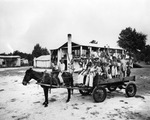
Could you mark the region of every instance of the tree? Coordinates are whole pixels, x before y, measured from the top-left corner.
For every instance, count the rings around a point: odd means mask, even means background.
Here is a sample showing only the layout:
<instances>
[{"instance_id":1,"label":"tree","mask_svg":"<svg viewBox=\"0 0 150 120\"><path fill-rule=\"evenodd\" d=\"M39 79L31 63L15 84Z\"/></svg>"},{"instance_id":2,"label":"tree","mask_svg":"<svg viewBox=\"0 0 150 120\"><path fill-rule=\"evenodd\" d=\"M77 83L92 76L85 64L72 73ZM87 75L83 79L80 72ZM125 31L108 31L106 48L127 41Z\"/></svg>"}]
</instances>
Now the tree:
<instances>
[{"instance_id":1,"label":"tree","mask_svg":"<svg viewBox=\"0 0 150 120\"><path fill-rule=\"evenodd\" d=\"M98 41L94 40L93 40L89 42L93 44L98 44Z\"/></svg>"},{"instance_id":2,"label":"tree","mask_svg":"<svg viewBox=\"0 0 150 120\"><path fill-rule=\"evenodd\" d=\"M37 44L34 46L34 50L32 52L33 57L38 57L42 55L48 55L49 53L47 49L46 48L42 48L39 44Z\"/></svg>"},{"instance_id":3,"label":"tree","mask_svg":"<svg viewBox=\"0 0 150 120\"><path fill-rule=\"evenodd\" d=\"M145 56L145 62L149 64L150 64L150 53L149 55L150 51L150 45L146 45L145 48L145 52L144 50Z\"/></svg>"},{"instance_id":4,"label":"tree","mask_svg":"<svg viewBox=\"0 0 150 120\"><path fill-rule=\"evenodd\" d=\"M29 61L29 65L32 65L33 59L33 58L32 54L29 54L21 52L17 50L13 52L13 55L18 55L22 58L27 59Z\"/></svg>"},{"instance_id":5,"label":"tree","mask_svg":"<svg viewBox=\"0 0 150 120\"><path fill-rule=\"evenodd\" d=\"M144 50L146 45L147 35L146 35L142 33L136 32L136 30L131 28L132 27L129 27L121 31L121 33L120 33L118 38L120 39L117 41L117 42L120 47L126 50L129 54L130 55L133 53L135 56Z\"/></svg>"},{"instance_id":6,"label":"tree","mask_svg":"<svg viewBox=\"0 0 150 120\"><path fill-rule=\"evenodd\" d=\"M42 55L41 53L41 49L42 49L40 45L38 44L37 43L34 47L33 51L32 52L33 57L38 57Z\"/></svg>"},{"instance_id":7,"label":"tree","mask_svg":"<svg viewBox=\"0 0 150 120\"><path fill-rule=\"evenodd\" d=\"M49 55L49 53L47 49L46 48L42 48L41 53L42 51L42 55Z\"/></svg>"}]
</instances>

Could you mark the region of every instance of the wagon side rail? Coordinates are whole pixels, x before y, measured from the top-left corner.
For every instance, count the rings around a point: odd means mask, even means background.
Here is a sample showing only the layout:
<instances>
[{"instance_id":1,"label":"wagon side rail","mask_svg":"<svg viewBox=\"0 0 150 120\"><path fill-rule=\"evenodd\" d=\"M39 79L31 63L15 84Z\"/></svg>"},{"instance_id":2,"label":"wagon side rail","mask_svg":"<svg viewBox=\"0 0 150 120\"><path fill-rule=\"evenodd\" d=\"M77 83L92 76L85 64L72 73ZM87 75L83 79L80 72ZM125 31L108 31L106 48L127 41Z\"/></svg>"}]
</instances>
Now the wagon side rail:
<instances>
[{"instance_id":1,"label":"wagon side rail","mask_svg":"<svg viewBox=\"0 0 150 120\"><path fill-rule=\"evenodd\" d=\"M118 83L122 83L131 81L135 81L135 76L128 76L130 77L117 78L108 79L100 80L99 81L98 85L105 85Z\"/></svg>"}]
</instances>

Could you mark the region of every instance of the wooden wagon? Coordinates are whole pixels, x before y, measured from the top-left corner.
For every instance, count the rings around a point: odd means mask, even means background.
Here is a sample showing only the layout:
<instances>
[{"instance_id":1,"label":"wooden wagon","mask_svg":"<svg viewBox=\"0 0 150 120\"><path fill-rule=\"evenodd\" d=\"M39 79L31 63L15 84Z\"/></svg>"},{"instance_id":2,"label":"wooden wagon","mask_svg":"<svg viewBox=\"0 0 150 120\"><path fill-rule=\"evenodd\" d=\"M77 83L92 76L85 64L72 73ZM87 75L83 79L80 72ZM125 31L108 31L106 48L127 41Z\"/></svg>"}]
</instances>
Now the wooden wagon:
<instances>
[{"instance_id":1,"label":"wooden wagon","mask_svg":"<svg viewBox=\"0 0 150 120\"><path fill-rule=\"evenodd\" d=\"M91 93L95 102L102 102L106 99L107 95L107 89L111 92L116 90L117 88L121 89L125 89L125 92L128 97L134 97L136 93L137 89L135 82L135 76L131 76L129 77L118 78L106 79L101 79L101 77L98 77L98 80L96 77L97 82L95 82L95 86L94 84L93 88L81 89L79 90L82 95L86 95Z\"/></svg>"},{"instance_id":2,"label":"wooden wagon","mask_svg":"<svg viewBox=\"0 0 150 120\"><path fill-rule=\"evenodd\" d=\"M94 79L93 86L94 87L84 86L85 85L76 86L70 87L72 86L60 86L60 87L52 85L46 84L39 83L41 84L39 85L49 86L51 88L66 88L79 90L79 91L82 95L86 95L91 94L95 102L102 102L106 99L107 95L107 89L111 92L116 90L117 88L121 89L125 89L125 92L128 97L134 97L136 93L137 89L135 82L135 76L132 76L120 78L120 77L109 79L105 79L102 77L97 75Z\"/></svg>"}]
</instances>

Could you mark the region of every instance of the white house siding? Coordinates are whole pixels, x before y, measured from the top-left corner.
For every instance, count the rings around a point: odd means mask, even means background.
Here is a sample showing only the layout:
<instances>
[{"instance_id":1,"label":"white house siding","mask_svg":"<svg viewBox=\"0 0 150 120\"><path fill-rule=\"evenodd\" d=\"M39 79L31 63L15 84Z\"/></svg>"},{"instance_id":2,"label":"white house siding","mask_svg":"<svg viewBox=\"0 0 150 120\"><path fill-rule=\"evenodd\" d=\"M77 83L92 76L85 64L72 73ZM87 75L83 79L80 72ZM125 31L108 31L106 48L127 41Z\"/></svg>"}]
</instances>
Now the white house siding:
<instances>
[{"instance_id":1,"label":"white house siding","mask_svg":"<svg viewBox=\"0 0 150 120\"><path fill-rule=\"evenodd\" d=\"M34 67L45 68L50 68L51 66L51 64L50 55L44 55L37 58L34 58Z\"/></svg>"},{"instance_id":2,"label":"white house siding","mask_svg":"<svg viewBox=\"0 0 150 120\"><path fill-rule=\"evenodd\" d=\"M47 68L51 67L50 66L50 61L46 61L42 60L44 61L37 60L36 63L36 67Z\"/></svg>"},{"instance_id":3,"label":"white house siding","mask_svg":"<svg viewBox=\"0 0 150 120\"><path fill-rule=\"evenodd\" d=\"M0 66L3 67L17 67L21 66L21 61L20 56L0 56Z\"/></svg>"},{"instance_id":4,"label":"white house siding","mask_svg":"<svg viewBox=\"0 0 150 120\"><path fill-rule=\"evenodd\" d=\"M19 58L17 58L15 66L21 66L21 59Z\"/></svg>"},{"instance_id":5,"label":"white house siding","mask_svg":"<svg viewBox=\"0 0 150 120\"><path fill-rule=\"evenodd\" d=\"M4 65L3 64L3 61L5 60L1 59L0 60L0 66Z\"/></svg>"},{"instance_id":6,"label":"white house siding","mask_svg":"<svg viewBox=\"0 0 150 120\"><path fill-rule=\"evenodd\" d=\"M29 61L28 60L23 58L22 60L21 58L21 65L29 65Z\"/></svg>"}]
</instances>

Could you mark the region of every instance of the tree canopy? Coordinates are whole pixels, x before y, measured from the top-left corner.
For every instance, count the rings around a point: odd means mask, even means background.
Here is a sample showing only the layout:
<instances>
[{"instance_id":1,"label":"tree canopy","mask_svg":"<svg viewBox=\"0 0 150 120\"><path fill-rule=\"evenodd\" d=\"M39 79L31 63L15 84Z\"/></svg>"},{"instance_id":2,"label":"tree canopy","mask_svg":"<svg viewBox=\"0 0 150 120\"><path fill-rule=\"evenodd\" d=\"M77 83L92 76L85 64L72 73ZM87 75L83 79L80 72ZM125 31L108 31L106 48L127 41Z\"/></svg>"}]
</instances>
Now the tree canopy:
<instances>
[{"instance_id":1,"label":"tree canopy","mask_svg":"<svg viewBox=\"0 0 150 120\"><path fill-rule=\"evenodd\" d=\"M32 52L33 57L38 57L42 55L49 55L49 53L47 49L46 48L42 48L39 44L36 44L34 47L33 51Z\"/></svg>"},{"instance_id":2,"label":"tree canopy","mask_svg":"<svg viewBox=\"0 0 150 120\"><path fill-rule=\"evenodd\" d=\"M98 41L94 40L93 40L89 42L93 44L98 44Z\"/></svg>"},{"instance_id":3,"label":"tree canopy","mask_svg":"<svg viewBox=\"0 0 150 120\"><path fill-rule=\"evenodd\" d=\"M121 33L120 33L118 38L120 39L117 41L117 42L120 47L124 49L129 53L131 53L135 54L139 52L140 50L140 52L144 50L146 45L147 35L144 34L140 32L138 32L134 29L133 29L130 27L127 28L121 31Z\"/></svg>"},{"instance_id":4,"label":"tree canopy","mask_svg":"<svg viewBox=\"0 0 150 120\"><path fill-rule=\"evenodd\" d=\"M33 58L32 54L24 53L17 50L13 52L13 55L18 55L22 58L24 58L28 60L29 61L29 65L32 65L33 63Z\"/></svg>"},{"instance_id":5,"label":"tree canopy","mask_svg":"<svg viewBox=\"0 0 150 120\"><path fill-rule=\"evenodd\" d=\"M20 50L16 50L12 53L7 54L5 53L0 53L0 55L6 55L4 56L11 55L18 55L22 58L28 59L29 63L29 65L32 65L33 63L33 59L34 57L38 57L42 55L49 55L49 53L47 49L46 48L42 48L39 44L36 44L34 47L33 52L32 50L32 54L25 53L18 51Z\"/></svg>"},{"instance_id":6,"label":"tree canopy","mask_svg":"<svg viewBox=\"0 0 150 120\"><path fill-rule=\"evenodd\" d=\"M145 53L145 62L149 64L150 64L150 45L146 45L144 53Z\"/></svg>"}]
</instances>

